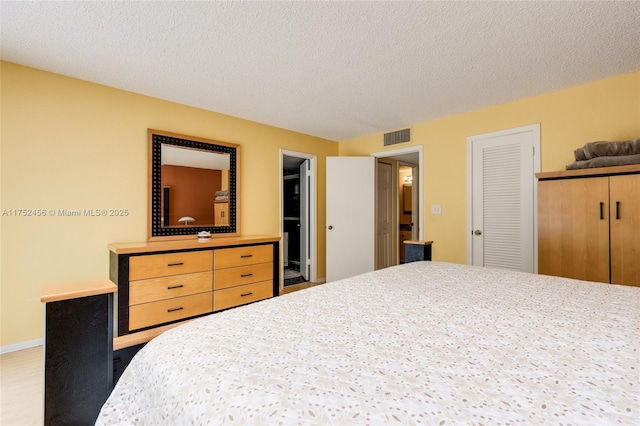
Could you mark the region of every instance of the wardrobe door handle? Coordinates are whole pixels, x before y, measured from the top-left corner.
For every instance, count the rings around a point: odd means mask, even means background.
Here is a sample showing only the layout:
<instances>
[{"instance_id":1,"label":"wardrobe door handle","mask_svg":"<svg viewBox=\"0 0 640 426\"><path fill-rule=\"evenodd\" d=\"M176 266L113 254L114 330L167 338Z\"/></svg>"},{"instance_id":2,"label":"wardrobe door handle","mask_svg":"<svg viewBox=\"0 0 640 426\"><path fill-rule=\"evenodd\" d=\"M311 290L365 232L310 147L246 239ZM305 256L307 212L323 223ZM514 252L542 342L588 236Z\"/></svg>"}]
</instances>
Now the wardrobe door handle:
<instances>
[{"instance_id":1,"label":"wardrobe door handle","mask_svg":"<svg viewBox=\"0 0 640 426\"><path fill-rule=\"evenodd\" d=\"M603 220L604 218L604 203L602 202L598 203L600 204L600 220Z\"/></svg>"},{"instance_id":2,"label":"wardrobe door handle","mask_svg":"<svg viewBox=\"0 0 640 426\"><path fill-rule=\"evenodd\" d=\"M616 201L616 220L619 220L620 218L620 202L618 201Z\"/></svg>"}]
</instances>

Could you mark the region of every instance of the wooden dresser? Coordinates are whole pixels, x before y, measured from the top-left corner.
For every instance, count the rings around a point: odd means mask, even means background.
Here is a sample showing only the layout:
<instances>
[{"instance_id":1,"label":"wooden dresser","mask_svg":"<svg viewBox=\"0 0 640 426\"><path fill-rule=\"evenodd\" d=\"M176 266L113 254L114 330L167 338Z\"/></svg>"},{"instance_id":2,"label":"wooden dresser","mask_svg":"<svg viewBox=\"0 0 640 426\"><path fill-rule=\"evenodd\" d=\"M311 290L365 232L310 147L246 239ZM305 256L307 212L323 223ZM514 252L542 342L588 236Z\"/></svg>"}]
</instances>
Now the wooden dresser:
<instances>
[{"instance_id":1,"label":"wooden dresser","mask_svg":"<svg viewBox=\"0 0 640 426\"><path fill-rule=\"evenodd\" d=\"M640 165L538 173L538 264L538 273L599 282L640 286Z\"/></svg>"},{"instance_id":2,"label":"wooden dresser","mask_svg":"<svg viewBox=\"0 0 640 426\"><path fill-rule=\"evenodd\" d=\"M257 236L250 237L216 238L199 243L197 239L166 242L153 242L109 245L110 255L110 278L117 286L117 335L120 336L203 315L279 295L279 237Z\"/></svg>"}]
</instances>

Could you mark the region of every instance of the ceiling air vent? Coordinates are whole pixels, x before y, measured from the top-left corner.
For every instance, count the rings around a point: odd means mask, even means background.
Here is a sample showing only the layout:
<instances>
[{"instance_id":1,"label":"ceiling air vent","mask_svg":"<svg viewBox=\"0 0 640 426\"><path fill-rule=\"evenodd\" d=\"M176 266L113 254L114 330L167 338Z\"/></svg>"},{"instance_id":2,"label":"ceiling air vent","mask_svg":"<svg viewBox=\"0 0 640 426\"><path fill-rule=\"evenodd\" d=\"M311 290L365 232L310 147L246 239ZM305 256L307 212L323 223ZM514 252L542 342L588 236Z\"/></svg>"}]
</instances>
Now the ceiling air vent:
<instances>
[{"instance_id":1,"label":"ceiling air vent","mask_svg":"<svg viewBox=\"0 0 640 426\"><path fill-rule=\"evenodd\" d=\"M384 134L384 146L393 145L410 141L410 128L400 130Z\"/></svg>"}]
</instances>

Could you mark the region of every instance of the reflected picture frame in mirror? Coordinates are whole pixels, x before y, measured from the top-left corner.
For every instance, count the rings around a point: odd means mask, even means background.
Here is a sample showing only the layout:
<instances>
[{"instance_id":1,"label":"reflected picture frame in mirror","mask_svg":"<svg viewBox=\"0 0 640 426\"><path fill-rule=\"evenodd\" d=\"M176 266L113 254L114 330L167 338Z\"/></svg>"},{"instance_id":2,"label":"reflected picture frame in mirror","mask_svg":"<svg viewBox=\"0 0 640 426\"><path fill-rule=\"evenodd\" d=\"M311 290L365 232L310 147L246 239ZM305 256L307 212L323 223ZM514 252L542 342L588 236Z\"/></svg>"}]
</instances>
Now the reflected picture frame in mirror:
<instances>
[{"instance_id":1,"label":"reflected picture frame in mirror","mask_svg":"<svg viewBox=\"0 0 640 426\"><path fill-rule=\"evenodd\" d=\"M148 153L149 157L148 168L148 241L185 239L196 238L200 232L210 233L212 237L239 236L239 209L238 196L239 181L238 177L239 153L239 145L203 138L185 135L153 129L148 129ZM165 225L165 199L168 189L163 183L163 146L188 151L190 155L202 152L202 157L218 154L228 157L228 172L223 179L226 185L225 191L217 191L206 196L212 212L212 219L199 222L198 217L193 218L191 214L182 214L168 225ZM220 205L224 205L223 214L225 218L221 224L215 219L215 215L220 213ZM203 166L193 165L194 169Z\"/></svg>"}]
</instances>

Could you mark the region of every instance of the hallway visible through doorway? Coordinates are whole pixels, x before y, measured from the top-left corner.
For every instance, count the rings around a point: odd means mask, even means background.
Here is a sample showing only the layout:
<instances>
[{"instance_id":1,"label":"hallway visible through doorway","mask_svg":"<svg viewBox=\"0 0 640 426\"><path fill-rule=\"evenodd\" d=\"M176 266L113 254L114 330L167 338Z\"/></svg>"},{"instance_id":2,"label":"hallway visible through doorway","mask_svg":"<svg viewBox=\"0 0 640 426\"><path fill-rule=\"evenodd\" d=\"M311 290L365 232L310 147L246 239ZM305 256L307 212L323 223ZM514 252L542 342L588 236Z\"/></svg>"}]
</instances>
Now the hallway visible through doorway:
<instances>
[{"instance_id":1,"label":"hallway visible through doorway","mask_svg":"<svg viewBox=\"0 0 640 426\"><path fill-rule=\"evenodd\" d=\"M383 161L393 164L395 174L394 179L393 204L395 208L392 217L391 234L391 249L394 259L393 265L404 263L405 258L404 248L406 240L419 240L423 234L422 201L422 193L420 186L422 173L421 166L422 161L421 147L410 147L393 151L375 154L379 161ZM384 242L378 238L376 242L378 254L386 249L380 245Z\"/></svg>"}]
</instances>

